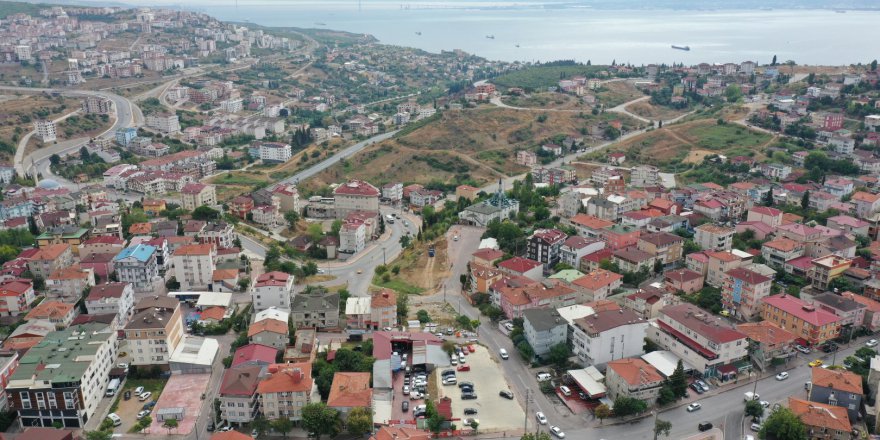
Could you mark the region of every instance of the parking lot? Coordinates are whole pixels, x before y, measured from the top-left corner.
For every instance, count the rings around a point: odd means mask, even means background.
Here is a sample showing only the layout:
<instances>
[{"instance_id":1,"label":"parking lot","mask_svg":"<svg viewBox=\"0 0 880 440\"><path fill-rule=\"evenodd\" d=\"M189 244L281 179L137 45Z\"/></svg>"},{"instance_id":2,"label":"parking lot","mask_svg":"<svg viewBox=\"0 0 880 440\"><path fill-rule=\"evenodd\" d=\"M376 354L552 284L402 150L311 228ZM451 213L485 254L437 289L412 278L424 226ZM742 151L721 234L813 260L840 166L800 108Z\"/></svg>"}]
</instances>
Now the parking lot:
<instances>
[{"instance_id":1,"label":"parking lot","mask_svg":"<svg viewBox=\"0 0 880 440\"><path fill-rule=\"evenodd\" d=\"M461 393L457 385L440 385L438 398L446 396L451 398L452 414L453 418L462 419L466 417L476 418L479 422L478 430L482 432L511 430L521 428L523 423L524 412L516 399L510 400L500 396L499 392L503 390L511 390L497 361L491 356L485 346L475 345L477 351L466 356L466 365L470 365L470 371L457 373L458 382L472 382L475 386L474 391L478 398L474 400L461 400ZM464 416L464 408L474 408L479 412L475 415ZM434 373L439 384L442 369L437 369ZM461 427L461 423L457 421L456 426Z\"/></svg>"},{"instance_id":2,"label":"parking lot","mask_svg":"<svg viewBox=\"0 0 880 440\"><path fill-rule=\"evenodd\" d=\"M184 414L183 419L179 421L179 425L175 432L177 434L189 434L194 428L200 414L203 402L202 396L206 391L212 374L173 374L165 387L175 391L163 393L159 399L152 415L153 421L151 428L151 433L168 434L167 430L162 427L163 422L159 420L156 414L163 409L170 408L178 408L183 410Z\"/></svg>"}]
</instances>

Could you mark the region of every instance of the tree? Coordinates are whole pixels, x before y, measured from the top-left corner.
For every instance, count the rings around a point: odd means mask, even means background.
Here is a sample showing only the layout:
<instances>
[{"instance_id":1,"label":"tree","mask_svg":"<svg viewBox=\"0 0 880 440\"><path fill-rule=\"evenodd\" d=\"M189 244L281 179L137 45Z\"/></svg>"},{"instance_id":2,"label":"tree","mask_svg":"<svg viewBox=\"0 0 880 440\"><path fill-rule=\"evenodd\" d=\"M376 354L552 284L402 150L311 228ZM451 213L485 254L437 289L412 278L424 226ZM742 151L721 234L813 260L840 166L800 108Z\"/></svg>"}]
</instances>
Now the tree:
<instances>
[{"instance_id":1,"label":"tree","mask_svg":"<svg viewBox=\"0 0 880 440\"><path fill-rule=\"evenodd\" d=\"M676 398L687 397L687 379L684 370L682 361L680 358L672 375L670 375L669 380L670 387Z\"/></svg>"},{"instance_id":2,"label":"tree","mask_svg":"<svg viewBox=\"0 0 880 440\"><path fill-rule=\"evenodd\" d=\"M811 191L805 191L802 197L801 201L801 205L802 209L806 210L809 208L810 192Z\"/></svg>"},{"instance_id":3,"label":"tree","mask_svg":"<svg viewBox=\"0 0 880 440\"><path fill-rule=\"evenodd\" d=\"M655 421L655 425L653 429L654 435L654 440L657 440L661 434L668 437L672 426L671 422L657 418Z\"/></svg>"},{"instance_id":4,"label":"tree","mask_svg":"<svg viewBox=\"0 0 880 440\"><path fill-rule=\"evenodd\" d=\"M261 436L268 432L270 425L269 421L264 417L260 415L252 421L250 426L257 432L258 436Z\"/></svg>"},{"instance_id":5,"label":"tree","mask_svg":"<svg viewBox=\"0 0 880 440\"><path fill-rule=\"evenodd\" d=\"M478 430L479 422L475 419L473 419L470 424L470 427L474 430L474 434L476 434Z\"/></svg>"},{"instance_id":6,"label":"tree","mask_svg":"<svg viewBox=\"0 0 880 440\"><path fill-rule=\"evenodd\" d=\"M637 414L644 412L647 408L647 403L644 401L639 399L622 396L615 399L613 406L613 411L616 416L621 417Z\"/></svg>"},{"instance_id":7,"label":"tree","mask_svg":"<svg viewBox=\"0 0 880 440\"><path fill-rule=\"evenodd\" d=\"M409 247L411 243L411 237L408 235L404 235L400 237L399 242L401 246L401 247L405 249Z\"/></svg>"},{"instance_id":8,"label":"tree","mask_svg":"<svg viewBox=\"0 0 880 440\"><path fill-rule=\"evenodd\" d=\"M112 430L108 431L97 430L93 431L89 431L85 433L86 440L110 440L113 434Z\"/></svg>"},{"instance_id":9,"label":"tree","mask_svg":"<svg viewBox=\"0 0 880 440\"><path fill-rule=\"evenodd\" d=\"M321 223L310 223L306 230L306 235L314 242L318 242L323 236L323 229Z\"/></svg>"},{"instance_id":10,"label":"tree","mask_svg":"<svg viewBox=\"0 0 880 440\"><path fill-rule=\"evenodd\" d=\"M773 191L772 186L769 191L766 193L763 204L768 207L772 207L774 203L773 195Z\"/></svg>"},{"instance_id":11,"label":"tree","mask_svg":"<svg viewBox=\"0 0 880 440\"><path fill-rule=\"evenodd\" d=\"M608 405L603 403L597 406L594 410L594 414L596 418L600 419L600 425L604 420L612 415L611 409Z\"/></svg>"},{"instance_id":12,"label":"tree","mask_svg":"<svg viewBox=\"0 0 880 440\"><path fill-rule=\"evenodd\" d=\"M360 436L369 432L370 432L373 423L372 420L372 412L370 408L364 407L355 407L350 412L347 421L347 430L351 435Z\"/></svg>"},{"instance_id":13,"label":"tree","mask_svg":"<svg viewBox=\"0 0 880 440\"><path fill-rule=\"evenodd\" d=\"M138 432L142 431L150 426L152 422L152 418L150 416L146 416L139 421L138 421L135 427Z\"/></svg>"},{"instance_id":14,"label":"tree","mask_svg":"<svg viewBox=\"0 0 880 440\"><path fill-rule=\"evenodd\" d=\"M272 420L270 424L273 430L281 433L285 439L287 435L293 428L293 422L289 419L283 417L278 419ZM305 423L305 418L302 422Z\"/></svg>"},{"instance_id":15,"label":"tree","mask_svg":"<svg viewBox=\"0 0 880 440\"><path fill-rule=\"evenodd\" d=\"M289 211L284 214L285 221L286 220L287 221L291 228L293 228L298 220L299 220L299 215L297 212L293 211Z\"/></svg>"},{"instance_id":16,"label":"tree","mask_svg":"<svg viewBox=\"0 0 880 440\"><path fill-rule=\"evenodd\" d=\"M759 401L755 400L750 400L745 403L745 415L752 417L759 417L763 416L764 412L764 408Z\"/></svg>"},{"instance_id":17,"label":"tree","mask_svg":"<svg viewBox=\"0 0 880 440\"><path fill-rule=\"evenodd\" d=\"M547 356L547 360L557 367L557 369L561 370L565 368L571 355L570 349L566 343L560 343L551 347Z\"/></svg>"},{"instance_id":18,"label":"tree","mask_svg":"<svg viewBox=\"0 0 880 440\"><path fill-rule=\"evenodd\" d=\"M776 66L777 64L777 56L775 55L772 57L771 66Z\"/></svg>"},{"instance_id":19,"label":"tree","mask_svg":"<svg viewBox=\"0 0 880 440\"><path fill-rule=\"evenodd\" d=\"M431 322L431 318L429 314L426 310L422 309L421 309L419 310L418 310L416 315L418 320L422 323L426 323Z\"/></svg>"},{"instance_id":20,"label":"tree","mask_svg":"<svg viewBox=\"0 0 880 440\"><path fill-rule=\"evenodd\" d=\"M220 214L219 211L204 205L202 205L194 209L192 213L192 218L196 220L209 221L219 219Z\"/></svg>"},{"instance_id":21,"label":"tree","mask_svg":"<svg viewBox=\"0 0 880 440\"><path fill-rule=\"evenodd\" d=\"M549 433L545 432L541 432L536 434L534 433L525 433L521 438L521 440L552 440L552 439Z\"/></svg>"},{"instance_id":22,"label":"tree","mask_svg":"<svg viewBox=\"0 0 880 440\"><path fill-rule=\"evenodd\" d=\"M170 418L165 420L164 419L163 426L168 430L169 434L172 429L176 430L178 426L178 420L175 418Z\"/></svg>"},{"instance_id":23,"label":"tree","mask_svg":"<svg viewBox=\"0 0 880 440\"><path fill-rule=\"evenodd\" d=\"M320 440L321 435L335 436L339 431L340 420L338 411L332 408L328 408L325 403L321 402L316 403L311 403L303 407L302 412L302 427L308 431L315 433L317 440Z\"/></svg>"},{"instance_id":24,"label":"tree","mask_svg":"<svg viewBox=\"0 0 880 440\"><path fill-rule=\"evenodd\" d=\"M875 59L870 63L871 71L877 71L878 61Z\"/></svg>"},{"instance_id":25,"label":"tree","mask_svg":"<svg viewBox=\"0 0 880 440\"><path fill-rule=\"evenodd\" d=\"M798 440L808 438L805 425L790 409L784 407L775 411L767 418L759 432L759 438L763 440L765 439L782 440Z\"/></svg>"}]
</instances>

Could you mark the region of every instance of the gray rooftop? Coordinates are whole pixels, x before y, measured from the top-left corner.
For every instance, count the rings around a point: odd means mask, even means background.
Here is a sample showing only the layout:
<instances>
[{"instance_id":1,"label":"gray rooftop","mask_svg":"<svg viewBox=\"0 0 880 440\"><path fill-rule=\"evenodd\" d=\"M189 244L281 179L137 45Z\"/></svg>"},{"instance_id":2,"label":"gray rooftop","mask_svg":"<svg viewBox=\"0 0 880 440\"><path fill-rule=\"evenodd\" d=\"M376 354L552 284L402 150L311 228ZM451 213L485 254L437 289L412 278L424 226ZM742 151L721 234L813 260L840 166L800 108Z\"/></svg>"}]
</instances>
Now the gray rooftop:
<instances>
[{"instance_id":1,"label":"gray rooftop","mask_svg":"<svg viewBox=\"0 0 880 440\"><path fill-rule=\"evenodd\" d=\"M523 311L523 319L528 322L538 332L548 331L556 327L567 325L567 321L560 317L559 313L554 309L544 308L534 308Z\"/></svg>"}]
</instances>

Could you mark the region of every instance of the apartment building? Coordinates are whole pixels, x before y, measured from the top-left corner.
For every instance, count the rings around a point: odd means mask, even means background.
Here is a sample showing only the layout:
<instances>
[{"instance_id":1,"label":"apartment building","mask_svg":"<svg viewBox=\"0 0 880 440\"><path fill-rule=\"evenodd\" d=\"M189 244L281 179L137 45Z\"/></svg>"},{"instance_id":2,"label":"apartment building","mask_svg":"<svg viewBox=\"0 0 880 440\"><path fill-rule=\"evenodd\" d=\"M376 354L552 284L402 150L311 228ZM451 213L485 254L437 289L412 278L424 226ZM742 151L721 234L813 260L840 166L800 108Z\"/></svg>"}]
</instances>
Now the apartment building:
<instances>
[{"instance_id":1,"label":"apartment building","mask_svg":"<svg viewBox=\"0 0 880 440\"><path fill-rule=\"evenodd\" d=\"M216 255L214 247L210 244L191 244L179 247L174 252L172 260L176 280L180 283L181 290L188 291L206 291L213 282L213 274L216 267L214 261Z\"/></svg>"},{"instance_id":2,"label":"apartment building","mask_svg":"<svg viewBox=\"0 0 880 440\"><path fill-rule=\"evenodd\" d=\"M114 257L113 262L117 277L120 282L130 283L136 292L149 292L153 290L156 284L160 282L159 275L159 266L157 260L157 247L144 244L139 244L126 248Z\"/></svg>"},{"instance_id":3,"label":"apartment building","mask_svg":"<svg viewBox=\"0 0 880 440\"><path fill-rule=\"evenodd\" d=\"M43 340L32 347L20 361L18 367L9 379L6 389L11 409L17 412L19 427L52 427L57 423L66 428L83 428L87 420L95 415L97 408L104 396L109 379L109 373L117 356L117 333L102 324L83 324L64 330L48 333Z\"/></svg>"},{"instance_id":4,"label":"apartment building","mask_svg":"<svg viewBox=\"0 0 880 440\"><path fill-rule=\"evenodd\" d=\"M695 228L695 232L694 241L701 249L709 251L719 251L730 250L732 247L732 238L736 232L735 228L716 225L711 223L706 223Z\"/></svg>"},{"instance_id":5,"label":"apartment building","mask_svg":"<svg viewBox=\"0 0 880 440\"><path fill-rule=\"evenodd\" d=\"M41 142L46 143L50 143L56 141L57 137L56 126L54 122L50 120L37 120L33 122L36 135Z\"/></svg>"},{"instance_id":6,"label":"apartment building","mask_svg":"<svg viewBox=\"0 0 880 440\"><path fill-rule=\"evenodd\" d=\"M780 294L767 297L763 300L762 309L762 316L765 320L793 333L807 345L817 345L839 337L841 325L841 318L830 312L791 295Z\"/></svg>"},{"instance_id":7,"label":"apartment building","mask_svg":"<svg viewBox=\"0 0 880 440\"><path fill-rule=\"evenodd\" d=\"M348 214L354 211L359 211L378 212L379 208L379 198L381 194L379 189L367 182L359 180L352 180L344 184L338 186L334 191L334 204L337 218L346 218Z\"/></svg>"},{"instance_id":8,"label":"apartment building","mask_svg":"<svg viewBox=\"0 0 880 440\"><path fill-rule=\"evenodd\" d=\"M0 316L16 316L30 310L30 305L35 299L35 292L33 286L32 281L27 279L13 279L0 283Z\"/></svg>"},{"instance_id":9,"label":"apartment building","mask_svg":"<svg viewBox=\"0 0 880 440\"><path fill-rule=\"evenodd\" d=\"M289 341L289 329L288 322L272 318L256 321L249 326L248 333L248 338L251 343L264 345L272 347L278 350L284 350Z\"/></svg>"},{"instance_id":10,"label":"apartment building","mask_svg":"<svg viewBox=\"0 0 880 440\"><path fill-rule=\"evenodd\" d=\"M773 280L769 277L744 268L737 268L726 272L722 287L722 305L733 315L741 320L750 321L761 314L761 300L770 295Z\"/></svg>"},{"instance_id":11,"label":"apartment building","mask_svg":"<svg viewBox=\"0 0 880 440\"><path fill-rule=\"evenodd\" d=\"M255 313L272 308L289 312L293 295L294 276L283 272L273 271L260 275L256 280L251 291L252 301Z\"/></svg>"},{"instance_id":12,"label":"apartment building","mask_svg":"<svg viewBox=\"0 0 880 440\"><path fill-rule=\"evenodd\" d=\"M651 365L640 358L626 358L608 362L606 370L605 383L611 398L626 397L652 402L658 397L664 382L663 376Z\"/></svg>"},{"instance_id":13,"label":"apartment building","mask_svg":"<svg viewBox=\"0 0 880 440\"><path fill-rule=\"evenodd\" d=\"M804 255L805 247L803 243L790 239L781 237L764 243L761 248L761 253L763 257L769 265L779 268L783 267L786 262Z\"/></svg>"},{"instance_id":14,"label":"apartment building","mask_svg":"<svg viewBox=\"0 0 880 440\"><path fill-rule=\"evenodd\" d=\"M209 184L193 183L187 183L181 190L182 207L186 210L193 210L200 206L213 206L217 204L216 195L216 190L214 186Z\"/></svg>"},{"instance_id":15,"label":"apartment building","mask_svg":"<svg viewBox=\"0 0 880 440\"><path fill-rule=\"evenodd\" d=\"M568 235L557 229L537 229L528 240L527 255L529 259L541 262L548 268L552 267L559 262L561 258L561 254L560 250Z\"/></svg>"},{"instance_id":16,"label":"apartment building","mask_svg":"<svg viewBox=\"0 0 880 440\"><path fill-rule=\"evenodd\" d=\"M126 324L133 311L134 303L134 290L129 283L116 282L112 283L98 285L91 288L88 295L85 300L85 305L89 314L95 315L112 313L117 315L117 321L122 325Z\"/></svg>"},{"instance_id":17,"label":"apartment building","mask_svg":"<svg viewBox=\"0 0 880 440\"><path fill-rule=\"evenodd\" d=\"M315 289L311 291L306 290L294 297L291 306L291 321L294 327L298 328L303 327L311 327L319 329L324 329L339 328L339 294L328 292L322 289Z\"/></svg>"},{"instance_id":18,"label":"apartment building","mask_svg":"<svg viewBox=\"0 0 880 440\"><path fill-rule=\"evenodd\" d=\"M142 299L134 306L134 314L128 324L123 328L129 347L129 354L133 359L131 365L136 366L159 366L164 369L168 368L169 358L183 338L184 332L182 314L179 301L175 298L164 296L155 296Z\"/></svg>"},{"instance_id":19,"label":"apartment building","mask_svg":"<svg viewBox=\"0 0 880 440\"><path fill-rule=\"evenodd\" d=\"M720 317L714 315L691 304L686 303L664 307L656 321L651 323L648 329L648 338L694 367L696 371L706 376L717 377L724 382L736 376L737 369L731 365L748 356L748 344L746 335L736 330Z\"/></svg>"},{"instance_id":20,"label":"apartment building","mask_svg":"<svg viewBox=\"0 0 880 440\"><path fill-rule=\"evenodd\" d=\"M815 289L821 291L825 291L829 289L829 284L835 279L843 275L846 270L850 268L852 260L835 255L828 255L823 257L817 258L812 260L808 275L811 282L811 286Z\"/></svg>"},{"instance_id":21,"label":"apartment building","mask_svg":"<svg viewBox=\"0 0 880 440\"><path fill-rule=\"evenodd\" d=\"M241 425L252 422L260 413L260 402L257 390L260 380L260 374L263 369L262 365L249 365L245 364L230 368L225 370L221 383L218 398L220 402L220 418L226 422Z\"/></svg>"},{"instance_id":22,"label":"apartment building","mask_svg":"<svg viewBox=\"0 0 880 440\"><path fill-rule=\"evenodd\" d=\"M28 268L35 278L47 279L53 272L59 269L70 266L73 262L73 253L69 244L51 244L33 250L25 251L23 258L28 261Z\"/></svg>"},{"instance_id":23,"label":"apartment building","mask_svg":"<svg viewBox=\"0 0 880 440\"><path fill-rule=\"evenodd\" d=\"M600 369L613 360L642 355L648 322L629 309L595 311L592 315L574 320L572 326L572 346L573 352L584 366L593 365Z\"/></svg>"},{"instance_id":24,"label":"apartment building","mask_svg":"<svg viewBox=\"0 0 880 440\"><path fill-rule=\"evenodd\" d=\"M180 132L181 128L179 123L179 119L176 114L164 113L160 113L158 114L151 114L146 116L145 119L146 126L150 128L158 131L164 134L172 134Z\"/></svg>"},{"instance_id":25,"label":"apartment building","mask_svg":"<svg viewBox=\"0 0 880 440\"><path fill-rule=\"evenodd\" d=\"M257 390L259 397L259 402L263 416L267 419L272 420L283 418L295 421L302 420L302 407L314 401L321 401L311 374L311 364L307 362L302 363L274 364L269 366L267 370L268 374L258 385Z\"/></svg>"},{"instance_id":26,"label":"apartment building","mask_svg":"<svg viewBox=\"0 0 880 440\"><path fill-rule=\"evenodd\" d=\"M568 325L566 320L560 317L559 313L554 309L548 309L538 308L525 310L522 314L523 322L523 334L537 356L543 356L549 353L552 347L559 344L567 343Z\"/></svg>"},{"instance_id":27,"label":"apartment building","mask_svg":"<svg viewBox=\"0 0 880 440\"><path fill-rule=\"evenodd\" d=\"M681 260L683 256L683 247L684 239L677 235L664 232L656 232L643 235L640 235L637 244L638 249L653 255L658 261L662 262L664 266L670 266Z\"/></svg>"}]
</instances>

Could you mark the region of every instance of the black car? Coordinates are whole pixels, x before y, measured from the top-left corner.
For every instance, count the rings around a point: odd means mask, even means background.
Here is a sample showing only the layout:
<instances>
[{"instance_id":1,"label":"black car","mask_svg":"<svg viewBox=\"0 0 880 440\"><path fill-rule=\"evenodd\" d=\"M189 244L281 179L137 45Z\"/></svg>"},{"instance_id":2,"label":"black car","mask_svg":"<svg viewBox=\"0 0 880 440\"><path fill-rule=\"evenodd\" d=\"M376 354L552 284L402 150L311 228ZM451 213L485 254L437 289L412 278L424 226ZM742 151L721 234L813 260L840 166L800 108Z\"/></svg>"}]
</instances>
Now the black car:
<instances>
[{"instance_id":1,"label":"black car","mask_svg":"<svg viewBox=\"0 0 880 440\"><path fill-rule=\"evenodd\" d=\"M408 412L409 408L409 401L405 400L401 402L401 410L404 412Z\"/></svg>"},{"instance_id":2,"label":"black car","mask_svg":"<svg viewBox=\"0 0 880 440\"><path fill-rule=\"evenodd\" d=\"M693 382L690 386L690 388L697 392L699 394L703 394L704 392L704 390L698 384L694 383Z\"/></svg>"},{"instance_id":3,"label":"black car","mask_svg":"<svg viewBox=\"0 0 880 440\"><path fill-rule=\"evenodd\" d=\"M472 391L463 391L461 396L461 400L473 400L477 399L477 395Z\"/></svg>"},{"instance_id":4,"label":"black car","mask_svg":"<svg viewBox=\"0 0 880 440\"><path fill-rule=\"evenodd\" d=\"M464 412L464 415L476 415L478 412L478 410L474 408L465 408L463 412Z\"/></svg>"},{"instance_id":5,"label":"black car","mask_svg":"<svg viewBox=\"0 0 880 440\"><path fill-rule=\"evenodd\" d=\"M713 424L710 422L701 422L698 426L698 430L702 432L709 430L713 428Z\"/></svg>"},{"instance_id":6,"label":"black car","mask_svg":"<svg viewBox=\"0 0 880 440\"><path fill-rule=\"evenodd\" d=\"M461 388L474 388L474 384L472 382L464 381L459 383L458 382L458 387Z\"/></svg>"},{"instance_id":7,"label":"black car","mask_svg":"<svg viewBox=\"0 0 880 440\"><path fill-rule=\"evenodd\" d=\"M214 431L214 426L213 421L209 419L207 423L206 430L210 432L210 431Z\"/></svg>"},{"instance_id":8,"label":"black car","mask_svg":"<svg viewBox=\"0 0 880 440\"><path fill-rule=\"evenodd\" d=\"M499 394L500 396L506 398L510 400L514 400L514 396L512 392L507 390L503 390L499 392Z\"/></svg>"},{"instance_id":9,"label":"black car","mask_svg":"<svg viewBox=\"0 0 880 440\"><path fill-rule=\"evenodd\" d=\"M821 350L826 353L830 353L835 351L839 348L836 344L832 343L826 343L820 347Z\"/></svg>"},{"instance_id":10,"label":"black car","mask_svg":"<svg viewBox=\"0 0 880 440\"><path fill-rule=\"evenodd\" d=\"M444 370L441 374L442 377L445 377L449 375L456 375L456 371L453 369L447 369L449 370Z\"/></svg>"}]
</instances>

